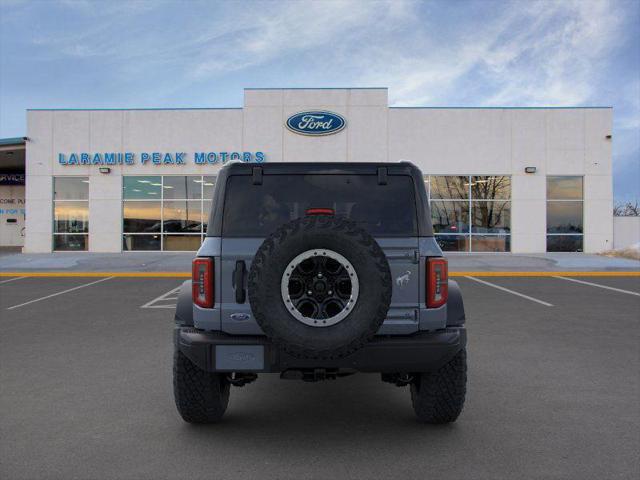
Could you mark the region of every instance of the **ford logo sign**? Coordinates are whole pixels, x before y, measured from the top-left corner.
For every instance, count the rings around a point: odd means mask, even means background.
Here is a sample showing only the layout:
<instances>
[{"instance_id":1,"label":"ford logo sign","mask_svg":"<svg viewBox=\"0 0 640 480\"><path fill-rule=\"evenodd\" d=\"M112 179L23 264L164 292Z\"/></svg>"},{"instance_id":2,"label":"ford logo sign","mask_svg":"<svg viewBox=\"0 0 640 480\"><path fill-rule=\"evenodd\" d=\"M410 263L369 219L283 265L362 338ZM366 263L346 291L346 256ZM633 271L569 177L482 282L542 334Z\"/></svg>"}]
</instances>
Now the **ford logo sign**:
<instances>
[{"instance_id":1,"label":"ford logo sign","mask_svg":"<svg viewBox=\"0 0 640 480\"><path fill-rule=\"evenodd\" d=\"M288 129L296 133L304 135L315 136L327 135L336 133L342 130L346 125L345 119L340 115L332 112L324 111L308 111L294 114L287 119L286 125Z\"/></svg>"}]
</instances>

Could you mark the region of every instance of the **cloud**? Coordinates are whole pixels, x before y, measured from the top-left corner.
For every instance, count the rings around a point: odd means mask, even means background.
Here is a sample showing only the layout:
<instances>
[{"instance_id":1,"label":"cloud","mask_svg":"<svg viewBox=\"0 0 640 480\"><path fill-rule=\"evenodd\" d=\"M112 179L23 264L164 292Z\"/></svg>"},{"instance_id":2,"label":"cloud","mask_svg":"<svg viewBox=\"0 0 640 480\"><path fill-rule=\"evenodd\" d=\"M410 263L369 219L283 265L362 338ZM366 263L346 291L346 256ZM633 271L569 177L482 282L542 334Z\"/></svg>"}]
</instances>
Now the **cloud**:
<instances>
[{"instance_id":1,"label":"cloud","mask_svg":"<svg viewBox=\"0 0 640 480\"><path fill-rule=\"evenodd\" d=\"M492 20L475 22L469 32L463 31L469 22L465 24L450 38L442 40L416 37L415 41L425 47L409 53L402 48L382 48L376 52L376 59L364 57L363 63L370 59L369 71L374 83L389 84L392 103L396 105L442 104L454 98L466 100L464 91L472 90L477 105L495 106L500 105L579 105L589 100L594 91L596 77L604 59L618 41L621 12L605 1L576 1L572 2L513 2ZM395 66L391 69L380 68L384 63ZM439 43L436 49L429 48L434 43Z\"/></svg>"},{"instance_id":2,"label":"cloud","mask_svg":"<svg viewBox=\"0 0 640 480\"><path fill-rule=\"evenodd\" d=\"M403 1L369 2L345 1L298 3L300 2L263 3L257 4L264 8L258 8L247 15L242 13L234 18L232 30L213 24L210 29L214 36L200 38L196 43L197 47L205 50L195 63L192 76L198 78L219 75L257 65L261 65L288 55L324 49L336 51L343 40L355 32L355 37L361 36L369 25L374 25L387 18L402 18L406 16L408 3Z\"/></svg>"},{"instance_id":3,"label":"cloud","mask_svg":"<svg viewBox=\"0 0 640 480\"><path fill-rule=\"evenodd\" d=\"M237 4L198 4L198 18L177 29L171 25L158 28L149 25L149 15L162 10L157 2L109 2L107 7L84 0L65 3L66 7L97 20L86 27L38 34L33 41L54 55L101 59L130 75L161 66L175 69L186 83L208 80L287 59L299 79L303 79L302 69L321 69L340 77L356 79L358 85L390 86L390 101L395 105L442 104L453 101L468 103L472 98L477 105L581 105L592 96L600 62L615 45L620 21L620 10L606 1L515 2L508 4L493 4L496 15L474 20L476 12L465 4L453 4L460 18L453 18L443 30L436 16L423 7L433 5L436 14L443 4L426 4L409 1L256 2Z\"/></svg>"}]
</instances>

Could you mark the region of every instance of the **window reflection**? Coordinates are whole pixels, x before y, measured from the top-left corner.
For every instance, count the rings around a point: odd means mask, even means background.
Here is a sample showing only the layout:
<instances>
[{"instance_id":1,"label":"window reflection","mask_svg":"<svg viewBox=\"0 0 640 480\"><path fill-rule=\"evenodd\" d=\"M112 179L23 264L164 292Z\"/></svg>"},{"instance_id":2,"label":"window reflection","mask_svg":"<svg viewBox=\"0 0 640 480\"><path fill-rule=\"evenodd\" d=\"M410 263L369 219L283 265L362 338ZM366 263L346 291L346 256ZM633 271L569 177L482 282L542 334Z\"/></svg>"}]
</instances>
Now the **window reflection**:
<instances>
[{"instance_id":1,"label":"window reflection","mask_svg":"<svg viewBox=\"0 0 640 480\"><path fill-rule=\"evenodd\" d=\"M583 252L583 235L547 235L547 252Z\"/></svg>"},{"instance_id":2,"label":"window reflection","mask_svg":"<svg viewBox=\"0 0 640 480\"><path fill-rule=\"evenodd\" d=\"M167 251L193 251L199 249L201 242L201 235L163 235L163 249Z\"/></svg>"},{"instance_id":3,"label":"window reflection","mask_svg":"<svg viewBox=\"0 0 640 480\"><path fill-rule=\"evenodd\" d=\"M89 218L89 177L54 177L53 182L54 193L53 218L53 249L57 251L82 250L87 250L88 244Z\"/></svg>"},{"instance_id":4,"label":"window reflection","mask_svg":"<svg viewBox=\"0 0 640 480\"><path fill-rule=\"evenodd\" d=\"M161 250L161 238L159 234L157 235L123 235L123 250L126 251L157 250Z\"/></svg>"},{"instance_id":5,"label":"window reflection","mask_svg":"<svg viewBox=\"0 0 640 480\"><path fill-rule=\"evenodd\" d=\"M128 233L161 232L161 221L160 202L128 201L124 202L123 215L123 231Z\"/></svg>"},{"instance_id":6,"label":"window reflection","mask_svg":"<svg viewBox=\"0 0 640 480\"><path fill-rule=\"evenodd\" d=\"M506 252L510 251L510 235L472 235L472 243L471 247L474 252Z\"/></svg>"},{"instance_id":7,"label":"window reflection","mask_svg":"<svg viewBox=\"0 0 640 480\"><path fill-rule=\"evenodd\" d=\"M88 200L89 194L89 181L88 177L54 177L54 200Z\"/></svg>"},{"instance_id":8,"label":"window reflection","mask_svg":"<svg viewBox=\"0 0 640 480\"><path fill-rule=\"evenodd\" d=\"M464 199L469 198L469 176L430 176L430 198L435 199Z\"/></svg>"},{"instance_id":9,"label":"window reflection","mask_svg":"<svg viewBox=\"0 0 640 480\"><path fill-rule=\"evenodd\" d=\"M547 176L547 200L583 200L583 178L579 176Z\"/></svg>"},{"instance_id":10,"label":"window reflection","mask_svg":"<svg viewBox=\"0 0 640 480\"><path fill-rule=\"evenodd\" d=\"M438 235L435 237L438 244L443 251L469 251L470 243L470 235Z\"/></svg>"},{"instance_id":11,"label":"window reflection","mask_svg":"<svg viewBox=\"0 0 640 480\"><path fill-rule=\"evenodd\" d=\"M181 201L165 201L163 204L163 232L180 232L201 233L202 220L201 201L189 201L183 200Z\"/></svg>"},{"instance_id":12,"label":"window reflection","mask_svg":"<svg viewBox=\"0 0 640 480\"><path fill-rule=\"evenodd\" d=\"M470 185L471 187L471 195L472 199L488 200L501 199L507 200L511 198L511 178L508 176L472 176Z\"/></svg>"},{"instance_id":13,"label":"window reflection","mask_svg":"<svg viewBox=\"0 0 640 480\"><path fill-rule=\"evenodd\" d=\"M472 233L509 233L510 229L510 202L502 201L476 201L472 203Z\"/></svg>"},{"instance_id":14,"label":"window reflection","mask_svg":"<svg viewBox=\"0 0 640 480\"><path fill-rule=\"evenodd\" d=\"M202 195L202 186L203 180L201 176L163 176L163 194L165 199L200 199Z\"/></svg>"},{"instance_id":15,"label":"window reflection","mask_svg":"<svg viewBox=\"0 0 640 480\"><path fill-rule=\"evenodd\" d=\"M204 201L203 204L203 232L207 233L206 232L208 225L211 210L212 206L212 202L210 201Z\"/></svg>"},{"instance_id":16,"label":"window reflection","mask_svg":"<svg viewBox=\"0 0 640 480\"><path fill-rule=\"evenodd\" d=\"M213 194L216 181L216 176L203 176L203 196L204 200L213 200Z\"/></svg>"},{"instance_id":17,"label":"window reflection","mask_svg":"<svg viewBox=\"0 0 640 480\"><path fill-rule=\"evenodd\" d=\"M434 233L468 233L469 227L469 217L468 210L469 206L468 202L452 201L431 201L431 214Z\"/></svg>"},{"instance_id":18,"label":"window reflection","mask_svg":"<svg viewBox=\"0 0 640 480\"><path fill-rule=\"evenodd\" d=\"M89 214L88 207L88 202L84 201L66 201L62 202L55 202L54 209L54 233L88 233L89 226L88 218Z\"/></svg>"},{"instance_id":19,"label":"window reflection","mask_svg":"<svg viewBox=\"0 0 640 480\"><path fill-rule=\"evenodd\" d=\"M552 235L547 235L547 251L553 252L560 251L582 251L583 217L583 178L579 176L548 176L547 181L547 233Z\"/></svg>"},{"instance_id":20,"label":"window reflection","mask_svg":"<svg viewBox=\"0 0 640 480\"><path fill-rule=\"evenodd\" d=\"M190 251L197 250L202 240L202 236L206 231L209 215L212 205L213 191L217 176L185 175L169 175L165 176L123 176L123 250L155 250Z\"/></svg>"},{"instance_id":21,"label":"window reflection","mask_svg":"<svg viewBox=\"0 0 640 480\"><path fill-rule=\"evenodd\" d=\"M583 202L578 202L549 201L547 204L547 233L583 233Z\"/></svg>"},{"instance_id":22,"label":"window reflection","mask_svg":"<svg viewBox=\"0 0 640 480\"><path fill-rule=\"evenodd\" d=\"M510 251L511 195L511 177L504 175L476 175L472 176L435 176L425 177L425 182L429 183L432 222L437 241L445 251Z\"/></svg>"},{"instance_id":23,"label":"window reflection","mask_svg":"<svg viewBox=\"0 0 640 480\"><path fill-rule=\"evenodd\" d=\"M87 250L87 243L88 235L60 235L56 234L54 237L54 243L53 248L57 251L80 251Z\"/></svg>"}]
</instances>

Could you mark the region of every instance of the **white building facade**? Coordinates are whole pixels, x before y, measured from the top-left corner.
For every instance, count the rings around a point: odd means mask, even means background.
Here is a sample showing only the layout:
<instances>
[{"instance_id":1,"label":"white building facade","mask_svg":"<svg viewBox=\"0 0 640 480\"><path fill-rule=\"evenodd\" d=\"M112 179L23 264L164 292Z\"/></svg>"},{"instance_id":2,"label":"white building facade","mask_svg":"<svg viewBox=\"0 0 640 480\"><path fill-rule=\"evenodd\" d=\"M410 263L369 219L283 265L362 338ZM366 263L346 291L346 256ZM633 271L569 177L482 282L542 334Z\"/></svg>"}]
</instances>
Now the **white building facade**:
<instances>
[{"instance_id":1,"label":"white building facade","mask_svg":"<svg viewBox=\"0 0 640 480\"><path fill-rule=\"evenodd\" d=\"M410 161L422 169L429 189L434 230L443 249L450 251L532 253L550 251L574 251L597 252L613 248L611 131L612 108L389 108L387 88L362 89L245 89L243 109L28 110L27 115L25 252L84 250L95 252L116 252L132 250L195 251L204 235L217 172L227 161L276 162L383 162ZM301 135L286 127L287 119L300 112L324 112L336 114L344 119L345 127L333 134L317 136Z\"/></svg>"}]
</instances>

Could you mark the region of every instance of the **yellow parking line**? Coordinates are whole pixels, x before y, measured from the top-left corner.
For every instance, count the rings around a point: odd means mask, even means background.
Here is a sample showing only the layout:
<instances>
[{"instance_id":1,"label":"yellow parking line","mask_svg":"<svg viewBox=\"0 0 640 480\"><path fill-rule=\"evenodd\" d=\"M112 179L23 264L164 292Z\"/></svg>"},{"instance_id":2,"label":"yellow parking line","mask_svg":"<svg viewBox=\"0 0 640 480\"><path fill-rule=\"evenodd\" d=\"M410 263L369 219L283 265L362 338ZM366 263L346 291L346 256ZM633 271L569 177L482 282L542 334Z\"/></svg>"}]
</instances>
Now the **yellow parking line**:
<instances>
[{"instance_id":1,"label":"yellow parking line","mask_svg":"<svg viewBox=\"0 0 640 480\"><path fill-rule=\"evenodd\" d=\"M180 278L192 277L190 272L18 272L0 272L0 277L12 277L16 276L27 277L120 277L143 278L157 277Z\"/></svg>"},{"instance_id":2,"label":"yellow parking line","mask_svg":"<svg viewBox=\"0 0 640 480\"><path fill-rule=\"evenodd\" d=\"M578 271L570 272L534 271L520 272L516 271L502 272L449 272L449 276L454 277L466 276L487 277L554 277L558 276L579 277L640 277L640 271Z\"/></svg>"},{"instance_id":3,"label":"yellow parking line","mask_svg":"<svg viewBox=\"0 0 640 480\"><path fill-rule=\"evenodd\" d=\"M490 272L464 271L449 271L449 277L463 277L467 276L482 277L555 277L559 276L576 277L640 277L640 271L566 271L562 272L558 271L512 271ZM50 272L0 272L0 277L109 277L154 278L162 277L173 278L191 278L191 272L57 272L54 271Z\"/></svg>"}]
</instances>

